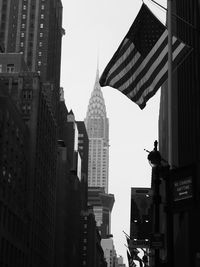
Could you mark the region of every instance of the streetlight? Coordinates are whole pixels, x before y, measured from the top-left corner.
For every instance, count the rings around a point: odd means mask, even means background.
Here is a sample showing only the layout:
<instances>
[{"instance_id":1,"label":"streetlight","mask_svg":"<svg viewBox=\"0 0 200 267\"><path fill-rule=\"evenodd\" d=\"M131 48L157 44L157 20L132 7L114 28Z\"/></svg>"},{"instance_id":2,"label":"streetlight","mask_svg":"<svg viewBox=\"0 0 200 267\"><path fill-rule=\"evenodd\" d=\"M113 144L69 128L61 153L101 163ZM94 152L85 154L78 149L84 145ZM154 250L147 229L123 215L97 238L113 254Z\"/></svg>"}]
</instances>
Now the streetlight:
<instances>
[{"instance_id":1,"label":"streetlight","mask_svg":"<svg viewBox=\"0 0 200 267\"><path fill-rule=\"evenodd\" d=\"M152 168L153 191L154 193L153 194L154 214L154 238L157 234L157 236L160 236L160 207L161 199L159 190L160 182L159 168L161 164L161 157L160 153L157 149L158 144L157 139L154 143L154 150L149 153L148 155L148 159L150 164ZM155 247L155 267L159 267L160 263L160 259L159 246L157 247Z\"/></svg>"}]
</instances>

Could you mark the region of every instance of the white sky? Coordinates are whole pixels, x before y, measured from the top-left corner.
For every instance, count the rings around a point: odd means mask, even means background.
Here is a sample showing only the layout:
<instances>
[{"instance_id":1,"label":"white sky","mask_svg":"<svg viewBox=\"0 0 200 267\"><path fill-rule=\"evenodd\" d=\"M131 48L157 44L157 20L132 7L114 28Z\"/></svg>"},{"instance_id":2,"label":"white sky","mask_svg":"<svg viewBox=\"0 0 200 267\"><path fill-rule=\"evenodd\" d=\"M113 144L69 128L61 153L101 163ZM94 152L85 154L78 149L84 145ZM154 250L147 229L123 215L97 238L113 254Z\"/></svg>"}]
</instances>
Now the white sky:
<instances>
[{"instance_id":1,"label":"white sky","mask_svg":"<svg viewBox=\"0 0 200 267\"><path fill-rule=\"evenodd\" d=\"M65 102L68 110L72 109L74 113L76 120L84 120L92 90L94 86L98 59L100 75L104 69L128 31L136 16L143 2L138 0L63 0L63 24L66 34L63 38L62 49L61 85L64 89L65 95ZM130 207L131 187L150 187L151 169L147 159L147 154L143 149L152 150L154 142L158 137L158 132L159 92L148 102L146 108L142 110L124 95L118 91L110 87L103 87L102 90L104 97L109 121L110 153L109 176L109 193L115 194L115 202L112 213L112 218L111 231L114 237L114 244L118 255L122 255L127 266L126 249L125 245L126 241L123 231L130 234ZM165 22L165 12L154 4L148 0L144 1L163 23ZM166 6L166 0L158 0L159 3Z\"/></svg>"}]
</instances>

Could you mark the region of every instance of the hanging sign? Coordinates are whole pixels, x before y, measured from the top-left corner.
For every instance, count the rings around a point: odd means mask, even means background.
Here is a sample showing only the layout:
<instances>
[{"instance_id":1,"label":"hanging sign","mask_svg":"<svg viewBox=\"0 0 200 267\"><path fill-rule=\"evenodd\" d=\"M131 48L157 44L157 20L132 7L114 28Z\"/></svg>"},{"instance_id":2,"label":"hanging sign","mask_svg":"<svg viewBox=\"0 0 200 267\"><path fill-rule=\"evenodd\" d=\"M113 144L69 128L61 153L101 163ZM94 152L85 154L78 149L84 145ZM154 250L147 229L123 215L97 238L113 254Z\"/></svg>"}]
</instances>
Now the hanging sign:
<instances>
[{"instance_id":1,"label":"hanging sign","mask_svg":"<svg viewBox=\"0 0 200 267\"><path fill-rule=\"evenodd\" d=\"M181 178L173 182L173 187L174 201L179 201L185 199L192 198L193 196L193 181L192 176L186 176L188 177Z\"/></svg>"}]
</instances>

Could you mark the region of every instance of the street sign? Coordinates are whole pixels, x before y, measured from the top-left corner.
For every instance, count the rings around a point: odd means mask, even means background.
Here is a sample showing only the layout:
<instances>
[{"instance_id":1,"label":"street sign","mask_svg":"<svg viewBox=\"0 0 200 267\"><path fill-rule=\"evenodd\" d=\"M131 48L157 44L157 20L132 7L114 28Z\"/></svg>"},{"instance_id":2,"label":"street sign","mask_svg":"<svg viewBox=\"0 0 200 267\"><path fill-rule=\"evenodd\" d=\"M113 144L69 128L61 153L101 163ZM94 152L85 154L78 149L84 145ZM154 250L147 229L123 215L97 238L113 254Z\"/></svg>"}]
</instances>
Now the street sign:
<instances>
[{"instance_id":1,"label":"street sign","mask_svg":"<svg viewBox=\"0 0 200 267\"><path fill-rule=\"evenodd\" d=\"M192 176L186 176L188 177L181 178L173 182L173 187L174 201L179 201L185 199L192 198L193 196L193 181Z\"/></svg>"},{"instance_id":2,"label":"street sign","mask_svg":"<svg viewBox=\"0 0 200 267\"><path fill-rule=\"evenodd\" d=\"M129 246L130 249L137 248L148 248L150 244L149 245L149 241L147 238L146 240L140 239L136 239L134 240L130 240L132 241L130 245Z\"/></svg>"}]
</instances>

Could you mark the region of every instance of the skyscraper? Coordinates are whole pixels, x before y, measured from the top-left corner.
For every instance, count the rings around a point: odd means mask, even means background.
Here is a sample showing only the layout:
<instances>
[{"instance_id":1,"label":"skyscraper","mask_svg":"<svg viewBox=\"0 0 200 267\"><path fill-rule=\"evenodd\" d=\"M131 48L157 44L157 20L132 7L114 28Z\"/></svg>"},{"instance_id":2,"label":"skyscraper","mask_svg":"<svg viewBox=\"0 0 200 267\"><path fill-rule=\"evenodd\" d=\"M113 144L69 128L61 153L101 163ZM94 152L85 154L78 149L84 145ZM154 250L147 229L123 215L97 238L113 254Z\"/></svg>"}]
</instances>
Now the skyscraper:
<instances>
[{"instance_id":1,"label":"skyscraper","mask_svg":"<svg viewBox=\"0 0 200 267\"><path fill-rule=\"evenodd\" d=\"M93 91L89 102L86 119L85 120L86 128L88 133L89 141L89 152L88 175L88 187L102 187L105 189L105 193L108 193L108 175L109 153L109 124L108 119L106 113L106 108L102 92L99 83L99 72L97 69L96 79Z\"/></svg>"},{"instance_id":2,"label":"skyscraper","mask_svg":"<svg viewBox=\"0 0 200 267\"><path fill-rule=\"evenodd\" d=\"M61 44L61 38L64 32L62 28L62 5L61 0L16 0L0 0L0 42L3 46L5 53L23 53L25 61L31 71L40 73L43 81L48 81L53 82L57 85L59 85L60 77Z\"/></svg>"},{"instance_id":3,"label":"skyscraper","mask_svg":"<svg viewBox=\"0 0 200 267\"><path fill-rule=\"evenodd\" d=\"M5 77L1 77L7 85L8 74L10 81L10 95L14 100L20 112L22 118L27 125L29 130L27 150L28 156L30 163L28 170L27 182L27 216L29 220L28 241L26 241L27 251L26 264L23 256L19 257L21 250L13 250L13 242L8 250L15 256L11 256L17 260L12 264L16 265L37 267L42 266L53 266L55 252L54 248L55 228L56 190L57 166L57 123L55 113L59 101L61 46L61 38L63 33L62 26L62 5L61 0L0 0L0 43L3 48L5 60L1 61L0 65L7 64L1 71L3 76L4 69L10 73L5 73ZM22 63L21 56L27 65L26 69L18 69L19 63ZM7 260L2 265L10 265ZM20 175L18 179L24 178ZM7 254L7 258L12 254Z\"/></svg>"},{"instance_id":4,"label":"skyscraper","mask_svg":"<svg viewBox=\"0 0 200 267\"><path fill-rule=\"evenodd\" d=\"M114 202L114 195L108 193L108 180L109 158L109 124L106 112L106 108L105 103L99 82L99 72L97 68L96 78L94 86L89 103L85 123L88 135L89 141L89 147L88 174L88 201L89 205L93 206L93 209L97 225L102 238L107 238L110 234L110 223L111 225L110 217Z\"/></svg>"},{"instance_id":5,"label":"skyscraper","mask_svg":"<svg viewBox=\"0 0 200 267\"><path fill-rule=\"evenodd\" d=\"M196 177L199 178L200 162L200 145L199 141L200 131L200 92L199 94L200 82L199 76L200 70L200 42L199 35L200 13L200 6L198 0L189 1L185 0L172 1L172 12L177 15L172 17L172 29L178 37L193 48L191 53L182 63L173 75L172 92L171 106L173 114L171 123L172 131L172 164L178 168L195 164L196 168ZM168 223L170 229L165 230L169 236L169 250L167 254L169 265L175 267L180 266L184 267L193 266L198 266L200 263L200 257L198 252L200 251L200 245L195 243L200 233L198 225L200 221L199 205L200 205L198 194L200 187L198 180L197 178L193 199L195 204L187 206L183 200L176 201L172 193L171 200L173 204L178 203L180 207L175 209L173 208L169 217L170 221ZM168 151L168 104L167 85L162 88L161 95L159 127L159 149L163 158L166 160L169 158ZM165 224L162 214L161 228ZM174 186L174 182L172 179L172 185ZM164 183L162 181L161 188ZM164 188L162 189L164 193Z\"/></svg>"}]
</instances>

